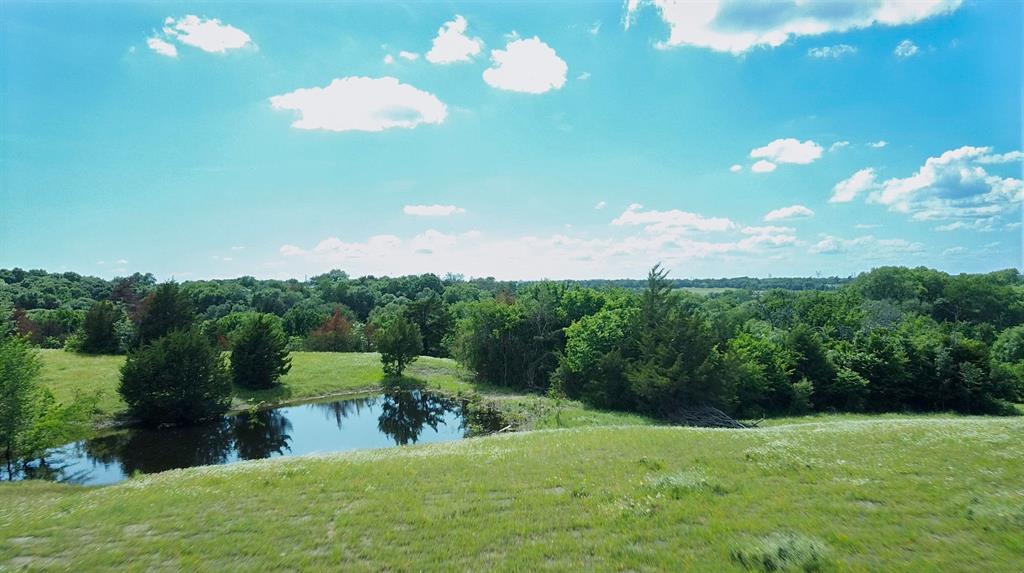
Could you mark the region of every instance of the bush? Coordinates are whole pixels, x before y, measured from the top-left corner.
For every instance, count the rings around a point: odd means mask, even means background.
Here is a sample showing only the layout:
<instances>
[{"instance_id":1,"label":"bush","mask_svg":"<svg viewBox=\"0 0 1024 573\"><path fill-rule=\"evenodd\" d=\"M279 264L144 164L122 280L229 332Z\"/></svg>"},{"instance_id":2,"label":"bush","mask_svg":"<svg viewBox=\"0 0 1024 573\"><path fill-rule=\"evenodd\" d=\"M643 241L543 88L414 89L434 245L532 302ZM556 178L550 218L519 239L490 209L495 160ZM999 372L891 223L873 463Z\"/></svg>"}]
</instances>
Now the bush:
<instances>
[{"instance_id":1,"label":"bush","mask_svg":"<svg viewBox=\"0 0 1024 573\"><path fill-rule=\"evenodd\" d=\"M172 424L191 423L216 416L225 412L229 406L231 393L231 380L227 367L219 352L197 330L175 331L130 354L121 370L121 380L118 390L133 415L148 424Z\"/></svg>"},{"instance_id":2,"label":"bush","mask_svg":"<svg viewBox=\"0 0 1024 573\"><path fill-rule=\"evenodd\" d=\"M121 318L121 311L112 303L108 301L102 301L94 304L85 315L82 331L82 338L79 348L80 352L91 354L115 354L119 351L120 343L116 325Z\"/></svg>"},{"instance_id":3,"label":"bush","mask_svg":"<svg viewBox=\"0 0 1024 573\"><path fill-rule=\"evenodd\" d=\"M376 334L376 342L377 348L380 353L384 372L389 375L400 376L407 365L414 361L423 350L423 343L419 327L400 314L383 325Z\"/></svg>"},{"instance_id":4,"label":"bush","mask_svg":"<svg viewBox=\"0 0 1024 573\"><path fill-rule=\"evenodd\" d=\"M290 369L291 362L288 349L288 341L276 315L258 314L246 320L237 332L231 357L231 365L234 383L239 386L256 389L269 388L278 384L281 376L285 375Z\"/></svg>"}]
</instances>

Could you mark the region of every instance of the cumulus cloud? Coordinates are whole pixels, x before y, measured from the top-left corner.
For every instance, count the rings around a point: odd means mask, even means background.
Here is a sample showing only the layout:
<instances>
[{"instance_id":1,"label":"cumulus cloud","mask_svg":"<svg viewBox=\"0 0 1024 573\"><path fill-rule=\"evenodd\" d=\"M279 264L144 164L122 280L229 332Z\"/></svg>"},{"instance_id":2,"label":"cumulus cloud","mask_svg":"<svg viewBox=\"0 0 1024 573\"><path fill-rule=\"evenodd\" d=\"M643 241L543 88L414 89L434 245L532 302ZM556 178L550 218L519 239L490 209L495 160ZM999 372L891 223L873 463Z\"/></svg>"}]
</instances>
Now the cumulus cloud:
<instances>
[{"instance_id":1,"label":"cumulus cloud","mask_svg":"<svg viewBox=\"0 0 1024 573\"><path fill-rule=\"evenodd\" d=\"M417 60L420 56L418 53L406 51L399 51L399 57L409 61L413 61Z\"/></svg>"},{"instance_id":2,"label":"cumulus cloud","mask_svg":"<svg viewBox=\"0 0 1024 573\"><path fill-rule=\"evenodd\" d=\"M491 51L492 66L483 72L483 79L488 85L499 89L518 92L536 94L544 93L553 89L559 89L565 84L568 67L565 61L557 54L555 50L535 36L528 39L511 39L504 50L497 49Z\"/></svg>"},{"instance_id":3,"label":"cumulus cloud","mask_svg":"<svg viewBox=\"0 0 1024 573\"><path fill-rule=\"evenodd\" d=\"M468 26L467 20L462 15L456 15L454 19L445 23L439 28L437 36L433 40L432 48L426 54L427 61L436 64L448 64L459 62L470 61L482 51L483 41L476 37L471 37L466 34Z\"/></svg>"},{"instance_id":4,"label":"cumulus cloud","mask_svg":"<svg viewBox=\"0 0 1024 573\"><path fill-rule=\"evenodd\" d=\"M949 256L965 254L969 251L967 248L960 246L955 246L957 247L952 247L945 249L942 253L943 256Z\"/></svg>"},{"instance_id":5,"label":"cumulus cloud","mask_svg":"<svg viewBox=\"0 0 1024 573\"><path fill-rule=\"evenodd\" d=\"M751 165L751 171L757 173L765 173L774 171L777 168L776 164L766 160L760 160Z\"/></svg>"},{"instance_id":6,"label":"cumulus cloud","mask_svg":"<svg viewBox=\"0 0 1024 573\"><path fill-rule=\"evenodd\" d=\"M456 215L465 213L466 209L453 205L445 205L436 204L432 205L405 205L402 212L407 215L432 217Z\"/></svg>"},{"instance_id":7,"label":"cumulus cloud","mask_svg":"<svg viewBox=\"0 0 1024 573\"><path fill-rule=\"evenodd\" d=\"M902 239L878 239L872 235L867 235L851 239L846 239L826 234L822 239L808 248L809 254L820 254L831 255L842 254L861 259L891 259L924 252L924 246L918 242L912 242Z\"/></svg>"},{"instance_id":8,"label":"cumulus cloud","mask_svg":"<svg viewBox=\"0 0 1024 573\"><path fill-rule=\"evenodd\" d=\"M868 197L869 202L884 205L891 211L910 214L914 220L965 220L969 222L999 216L1012 210L1024 200L1024 184L1020 179L990 174L981 164L983 158L991 156L992 148L965 146L927 159L922 167L909 177L889 179L877 185Z\"/></svg>"},{"instance_id":9,"label":"cumulus cloud","mask_svg":"<svg viewBox=\"0 0 1024 573\"><path fill-rule=\"evenodd\" d=\"M395 62L395 58L390 54L386 54L383 59L384 63L389 65L394 63Z\"/></svg>"},{"instance_id":10,"label":"cumulus cloud","mask_svg":"<svg viewBox=\"0 0 1024 573\"><path fill-rule=\"evenodd\" d=\"M750 158L762 158L777 163L808 164L820 158L823 150L821 146L810 140L802 142L794 138L777 139L762 147L753 149L750 153Z\"/></svg>"},{"instance_id":11,"label":"cumulus cloud","mask_svg":"<svg viewBox=\"0 0 1024 573\"><path fill-rule=\"evenodd\" d=\"M376 132L391 128L412 128L422 124L440 124L447 118L447 107L434 95L403 83L393 77L372 78L368 77L346 77L333 80L327 87L302 88L286 94L270 97L270 103L274 109L298 111L299 117L291 126L300 129L321 129L331 131L347 131L351 130Z\"/></svg>"},{"instance_id":12,"label":"cumulus cloud","mask_svg":"<svg viewBox=\"0 0 1024 573\"><path fill-rule=\"evenodd\" d=\"M850 142L845 140L841 141L837 141L831 144L828 151L832 152L837 151L841 149L849 146Z\"/></svg>"},{"instance_id":13,"label":"cumulus cloud","mask_svg":"<svg viewBox=\"0 0 1024 573\"><path fill-rule=\"evenodd\" d=\"M599 210L603 209L605 208L607 204L604 200L597 202L594 207L594 209Z\"/></svg>"},{"instance_id":14,"label":"cumulus cloud","mask_svg":"<svg viewBox=\"0 0 1024 573\"><path fill-rule=\"evenodd\" d=\"M802 205L794 205L777 209L771 211L764 216L764 221L772 221L792 219L797 219L813 217L815 213L807 207Z\"/></svg>"},{"instance_id":15,"label":"cumulus cloud","mask_svg":"<svg viewBox=\"0 0 1024 573\"><path fill-rule=\"evenodd\" d=\"M169 16L165 21L163 31L166 36L186 45L198 48L206 52L219 53L224 53L231 50L254 46L250 36L242 30L230 25L224 24L220 20L203 18L195 15L187 15L177 20Z\"/></svg>"},{"instance_id":16,"label":"cumulus cloud","mask_svg":"<svg viewBox=\"0 0 1024 573\"><path fill-rule=\"evenodd\" d=\"M669 28L669 38L656 44L660 48L691 46L740 55L754 48L777 47L798 36L814 36L881 25L890 26L912 24L928 18L953 12L960 6L962 0L935 0L927 2L914 0L863 0L840 2L817 2L802 0L783 0L771 2L751 2L747 0L714 0L702 2L679 2L672 0L629 0L626 4L625 25L627 30L640 11L650 7L654 8Z\"/></svg>"},{"instance_id":17,"label":"cumulus cloud","mask_svg":"<svg viewBox=\"0 0 1024 573\"><path fill-rule=\"evenodd\" d=\"M708 218L695 213L674 209L666 211L650 210L644 211L641 204L635 203L630 205L624 212L610 223L615 226L632 226L641 225L649 232L674 231L678 232L701 231L725 231L735 229L738 225L726 218L712 217Z\"/></svg>"},{"instance_id":18,"label":"cumulus cloud","mask_svg":"<svg viewBox=\"0 0 1024 573\"><path fill-rule=\"evenodd\" d=\"M730 168L730 172L736 173L742 171L743 167L742 165L738 164L733 164Z\"/></svg>"},{"instance_id":19,"label":"cumulus cloud","mask_svg":"<svg viewBox=\"0 0 1024 573\"><path fill-rule=\"evenodd\" d=\"M149 48L158 54L169 57L178 57L178 52L176 46L157 37L149 37L146 41Z\"/></svg>"},{"instance_id":20,"label":"cumulus cloud","mask_svg":"<svg viewBox=\"0 0 1024 573\"><path fill-rule=\"evenodd\" d=\"M876 187L876 171L872 168L866 168L858 171L848 178L836 184L833 188L832 196L829 201L831 203L843 203L852 201L859 195Z\"/></svg>"},{"instance_id":21,"label":"cumulus cloud","mask_svg":"<svg viewBox=\"0 0 1024 573\"><path fill-rule=\"evenodd\" d=\"M808 56L821 59L827 58L836 59L846 56L852 55L857 53L857 48L847 44L838 44L831 46L815 47L811 48L807 51Z\"/></svg>"},{"instance_id":22,"label":"cumulus cloud","mask_svg":"<svg viewBox=\"0 0 1024 573\"><path fill-rule=\"evenodd\" d=\"M920 51L919 47L911 41L905 39L898 44L894 50L895 55L902 58L907 58L918 54Z\"/></svg>"},{"instance_id":23,"label":"cumulus cloud","mask_svg":"<svg viewBox=\"0 0 1024 573\"><path fill-rule=\"evenodd\" d=\"M1012 151L1007 153L999 154L984 155L977 158L976 162L980 164L998 164L1014 162L1019 162L1024 160L1024 152L1020 151Z\"/></svg>"},{"instance_id":24,"label":"cumulus cloud","mask_svg":"<svg viewBox=\"0 0 1024 573\"><path fill-rule=\"evenodd\" d=\"M871 142L867 144L869 147L876 148L883 148L887 146L888 142L884 140L880 140L875 142Z\"/></svg>"}]
</instances>

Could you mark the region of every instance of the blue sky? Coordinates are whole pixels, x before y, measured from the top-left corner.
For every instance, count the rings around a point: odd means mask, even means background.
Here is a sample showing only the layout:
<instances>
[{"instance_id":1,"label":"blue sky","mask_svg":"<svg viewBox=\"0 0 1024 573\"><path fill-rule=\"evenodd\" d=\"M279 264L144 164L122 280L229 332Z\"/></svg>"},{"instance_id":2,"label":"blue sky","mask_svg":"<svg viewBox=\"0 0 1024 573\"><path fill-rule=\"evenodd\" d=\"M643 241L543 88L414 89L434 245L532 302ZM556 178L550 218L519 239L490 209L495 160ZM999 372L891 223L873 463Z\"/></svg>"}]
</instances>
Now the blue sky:
<instances>
[{"instance_id":1,"label":"blue sky","mask_svg":"<svg viewBox=\"0 0 1024 573\"><path fill-rule=\"evenodd\" d=\"M340 267L352 274L458 273L511 279L638 277L660 260L678 277L852 274L884 264L925 265L960 273L1021 266L1022 3L1013 2L879 2L583 3L237 4L4 4L1 11L0 265L111 276L140 271L181 279L241 276L299 278Z\"/></svg>"}]
</instances>

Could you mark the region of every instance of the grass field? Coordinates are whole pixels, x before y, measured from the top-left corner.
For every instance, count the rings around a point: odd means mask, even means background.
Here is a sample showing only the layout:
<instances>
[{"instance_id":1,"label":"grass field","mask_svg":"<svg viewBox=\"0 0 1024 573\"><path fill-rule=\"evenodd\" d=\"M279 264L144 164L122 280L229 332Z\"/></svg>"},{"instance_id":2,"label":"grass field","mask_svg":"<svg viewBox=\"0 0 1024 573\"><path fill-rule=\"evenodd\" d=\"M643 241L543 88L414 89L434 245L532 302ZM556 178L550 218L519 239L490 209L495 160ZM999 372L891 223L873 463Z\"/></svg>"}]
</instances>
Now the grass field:
<instances>
[{"instance_id":1,"label":"grass field","mask_svg":"<svg viewBox=\"0 0 1024 573\"><path fill-rule=\"evenodd\" d=\"M650 423L648 419L633 414L595 410L578 402L566 401L558 403L543 397L512 394L507 390L478 384L451 359L421 357L406 370L406 379L434 389L452 393L475 391L500 398L501 407L517 417L520 429L573 427L603 425ZM235 388L234 408L244 409L250 401L271 405L303 401L326 396L375 391L381 387L384 377L378 353L338 353L292 352L292 367L278 388L259 391ZM42 350L41 382L51 390L59 401L71 400L75 392L100 393L100 422L107 422L124 413L126 406L117 393L119 370L124 361L124 356L88 356L57 350Z\"/></svg>"},{"instance_id":2,"label":"grass field","mask_svg":"<svg viewBox=\"0 0 1024 573\"><path fill-rule=\"evenodd\" d=\"M634 570L741 571L745 570L848 571L953 571L1020 572L1024 556L1024 418L913 418L901 419L833 420L742 431L637 426L544 431L486 437L445 444L180 470L136 478L114 487L88 488L36 482L0 485L0 568L45 570L198 571Z\"/></svg>"}]
</instances>

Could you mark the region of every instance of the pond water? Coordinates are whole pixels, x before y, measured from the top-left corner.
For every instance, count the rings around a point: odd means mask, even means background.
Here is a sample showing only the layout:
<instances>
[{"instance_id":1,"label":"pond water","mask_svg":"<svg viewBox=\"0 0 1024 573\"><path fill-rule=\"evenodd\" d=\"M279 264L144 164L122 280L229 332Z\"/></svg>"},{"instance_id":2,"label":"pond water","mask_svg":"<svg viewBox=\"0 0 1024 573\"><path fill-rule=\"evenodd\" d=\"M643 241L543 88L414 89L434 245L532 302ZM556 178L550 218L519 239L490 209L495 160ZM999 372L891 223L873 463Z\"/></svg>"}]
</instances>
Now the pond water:
<instances>
[{"instance_id":1,"label":"pond water","mask_svg":"<svg viewBox=\"0 0 1024 573\"><path fill-rule=\"evenodd\" d=\"M153 473L177 468L223 464L256 459L457 440L465 437L466 431L461 405L447 398L420 391L398 391L377 396L307 404L228 416L198 426L155 429L131 429L75 443L53 450L42 464L34 463L22 477L41 478L91 485L112 484L125 479L136 472Z\"/></svg>"}]
</instances>

